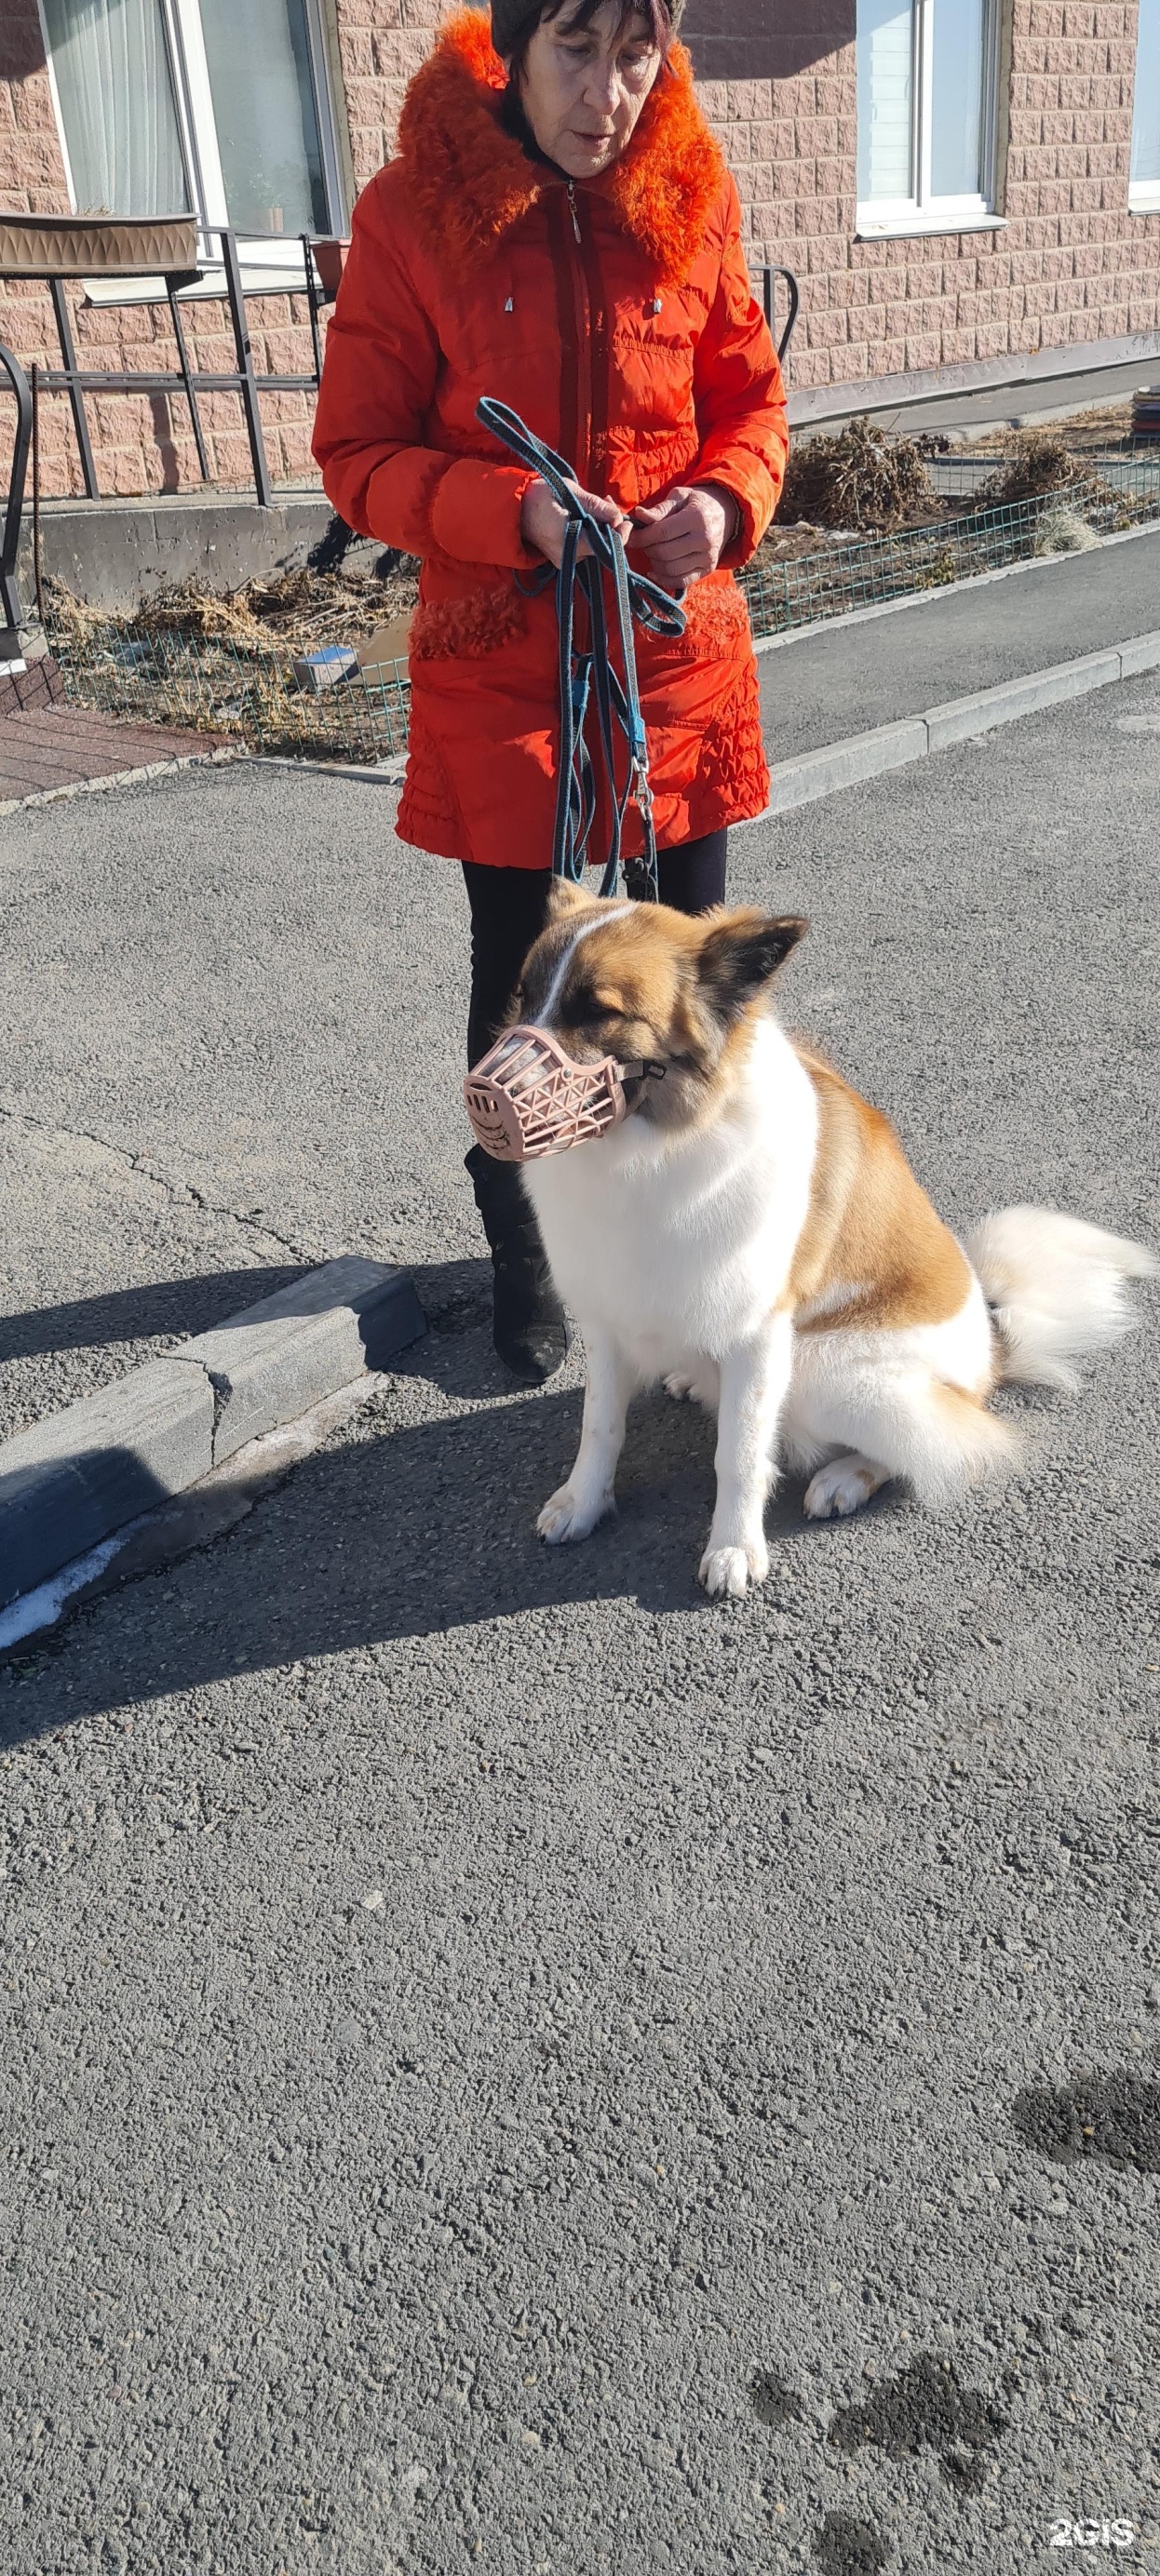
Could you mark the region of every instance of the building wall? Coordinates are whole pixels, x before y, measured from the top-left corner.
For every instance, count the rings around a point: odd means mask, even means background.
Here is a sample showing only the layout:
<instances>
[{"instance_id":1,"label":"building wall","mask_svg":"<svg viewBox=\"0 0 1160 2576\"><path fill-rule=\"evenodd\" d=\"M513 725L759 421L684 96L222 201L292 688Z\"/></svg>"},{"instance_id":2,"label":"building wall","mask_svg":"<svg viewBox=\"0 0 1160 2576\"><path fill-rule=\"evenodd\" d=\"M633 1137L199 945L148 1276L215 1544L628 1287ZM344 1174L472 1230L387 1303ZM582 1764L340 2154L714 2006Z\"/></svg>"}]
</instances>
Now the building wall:
<instances>
[{"instance_id":1,"label":"building wall","mask_svg":"<svg viewBox=\"0 0 1160 2576\"><path fill-rule=\"evenodd\" d=\"M1010 63L1002 231L856 241L856 71L854 43L782 80L707 80L702 91L739 181L756 258L784 263L799 273L803 313L793 348L793 382L802 388L995 360L1009 356L1160 331L1160 214L1130 214L1128 200L1137 16L1135 0L1015 0L1007 33Z\"/></svg>"},{"instance_id":2,"label":"building wall","mask_svg":"<svg viewBox=\"0 0 1160 2576\"><path fill-rule=\"evenodd\" d=\"M685 22L709 110L737 176L754 256L791 266L802 281L802 312L791 361L795 389L827 387L1160 331L1160 215L1132 216L1127 207L1136 29L1136 0L1011 0L1003 231L859 242L855 237L856 107L852 0L690 0ZM331 0L336 86L356 189L389 154L406 83L428 50L443 0ZM68 197L35 0L4 0L0 12L0 203L7 211L68 212ZM181 398L88 398L101 489L114 494L196 487L198 466ZM174 352L165 306L90 307L72 285L67 289L81 365L170 367ZM311 352L303 300L277 294L248 302L258 372L307 372ZM44 288L0 282L0 335L26 364L59 362L51 306ZM311 479L309 397L271 394L262 403L271 473L279 480ZM215 481L246 486L251 465L239 401L209 394L201 405ZM61 395L41 402L42 487L47 494L81 489L68 405ZM212 372L236 364L225 303L215 298L185 307L193 364Z\"/></svg>"}]
</instances>

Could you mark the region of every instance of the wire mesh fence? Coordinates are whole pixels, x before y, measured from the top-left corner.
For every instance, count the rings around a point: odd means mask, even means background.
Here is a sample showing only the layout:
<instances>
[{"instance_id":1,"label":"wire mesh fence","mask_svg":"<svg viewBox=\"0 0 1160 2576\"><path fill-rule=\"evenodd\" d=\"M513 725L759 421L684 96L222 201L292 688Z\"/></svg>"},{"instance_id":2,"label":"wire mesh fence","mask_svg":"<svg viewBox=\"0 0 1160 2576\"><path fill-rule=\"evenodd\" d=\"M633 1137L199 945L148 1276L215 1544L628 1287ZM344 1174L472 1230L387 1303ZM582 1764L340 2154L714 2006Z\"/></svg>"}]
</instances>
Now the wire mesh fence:
<instances>
[{"instance_id":1,"label":"wire mesh fence","mask_svg":"<svg viewBox=\"0 0 1160 2576\"><path fill-rule=\"evenodd\" d=\"M892 535L845 541L796 559L753 564L741 577L755 638L762 639L853 610L928 591L1073 544L1075 526L1099 536L1124 526L1160 520L1160 474L1149 491L1133 487L1129 503L1120 495L1092 502L1083 483L1022 501L979 510Z\"/></svg>"},{"instance_id":2,"label":"wire mesh fence","mask_svg":"<svg viewBox=\"0 0 1160 2576\"><path fill-rule=\"evenodd\" d=\"M371 764L406 751L409 694L405 663L395 661L352 673L318 694L296 678L293 653L277 644L148 628L119 620L50 625L49 642L62 674L66 701L77 705L238 738L257 749Z\"/></svg>"},{"instance_id":3,"label":"wire mesh fence","mask_svg":"<svg viewBox=\"0 0 1160 2576\"><path fill-rule=\"evenodd\" d=\"M1160 493L1160 446L1143 441L1127 445L1122 453L1093 452L1088 462L1100 480L1115 491L1145 500ZM971 498L985 483L1011 471L1017 462L1015 453L981 455L968 453L954 456L932 456L926 459L926 471L938 494L949 499Z\"/></svg>"},{"instance_id":4,"label":"wire mesh fence","mask_svg":"<svg viewBox=\"0 0 1160 2576\"><path fill-rule=\"evenodd\" d=\"M283 642L183 631L178 626L73 615L49 618L49 638L70 703L239 738L254 749L372 764L403 753L407 744L409 689L405 661L355 672L316 695L294 672L294 650ZM1028 499L956 513L932 524L887 535L837 540L799 557L758 560L740 576L755 640L768 638L863 608L913 596L1131 526L1160 522L1160 459L1091 459L1097 472Z\"/></svg>"}]
</instances>

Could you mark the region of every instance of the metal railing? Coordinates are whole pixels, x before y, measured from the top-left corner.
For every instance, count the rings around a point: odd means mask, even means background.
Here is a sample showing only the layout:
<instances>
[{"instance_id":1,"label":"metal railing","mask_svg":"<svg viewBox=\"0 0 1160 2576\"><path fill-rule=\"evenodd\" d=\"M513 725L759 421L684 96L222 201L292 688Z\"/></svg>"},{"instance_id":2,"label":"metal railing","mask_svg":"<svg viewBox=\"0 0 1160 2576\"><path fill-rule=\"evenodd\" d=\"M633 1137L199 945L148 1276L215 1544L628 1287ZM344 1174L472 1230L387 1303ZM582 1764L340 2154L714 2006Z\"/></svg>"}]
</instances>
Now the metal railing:
<instances>
[{"instance_id":1,"label":"metal railing","mask_svg":"<svg viewBox=\"0 0 1160 2576\"><path fill-rule=\"evenodd\" d=\"M1160 488L1160 452L1146 441L1134 442L1128 438L1116 452L1071 450L1073 467L1082 470L1086 465L1108 489L1139 498ZM938 494L949 498L969 499L1018 463L1015 451L1002 454L935 456L925 459L927 473Z\"/></svg>"},{"instance_id":2,"label":"metal railing","mask_svg":"<svg viewBox=\"0 0 1160 2576\"><path fill-rule=\"evenodd\" d=\"M21 621L21 611L15 576L17 553L20 539L23 499L32 435L32 393L26 373L15 356L0 342L0 366L6 374L16 403L16 425L9 491L0 543L0 659L7 660L15 648L14 644Z\"/></svg>"},{"instance_id":3,"label":"metal railing","mask_svg":"<svg viewBox=\"0 0 1160 2576\"><path fill-rule=\"evenodd\" d=\"M1083 477L1018 502L979 506L921 527L857 539L844 538L796 558L756 560L738 575L748 606L753 636L763 638L961 581L1053 551L1053 516L1060 512L1082 521L1095 536L1160 521L1160 477L1141 467L1132 483L1125 482L1105 500L1095 496Z\"/></svg>"},{"instance_id":4,"label":"metal railing","mask_svg":"<svg viewBox=\"0 0 1160 2576\"><path fill-rule=\"evenodd\" d=\"M772 335L775 330L777 290L776 281L784 281L788 306L787 317L777 344L778 363L784 362L792 339L800 308L800 289L796 276L787 268L775 265L765 265L757 271L761 281L762 302L766 321Z\"/></svg>"},{"instance_id":5,"label":"metal railing","mask_svg":"<svg viewBox=\"0 0 1160 2576\"><path fill-rule=\"evenodd\" d=\"M316 393L321 376L322 352L319 316L329 297L315 263L313 236L300 235L313 358L311 373L261 373L255 368L238 241L264 239L223 229L213 235L220 241L226 300L229 307L237 365L230 371L205 371L192 367L178 297L182 288L203 283L204 269L172 271L162 278L178 359L177 369L107 370L79 365L62 274L39 272L51 296L61 356L60 367L36 367L33 386L16 355L0 342L0 364L16 402L16 428L0 552L0 609L10 637L22 623L16 568L36 398L40 392L67 394L71 408L85 498L101 498L86 409L85 394L164 395L187 403L202 484L212 482L198 396L226 391L240 396L245 417L257 502L265 509L274 500L258 398L272 392ZM252 294L301 292L295 277L247 290Z\"/></svg>"},{"instance_id":6,"label":"metal railing","mask_svg":"<svg viewBox=\"0 0 1160 2576\"><path fill-rule=\"evenodd\" d=\"M257 498L261 507L271 506L272 492L258 400L259 394L278 391L317 391L321 373L320 307L327 299L316 272L311 235L300 235L312 339L313 367L309 374L261 374L255 369L246 313L238 240L261 240L223 228L210 237L220 240L224 281L237 358L236 369L214 373L191 367L178 295L182 289L204 281L203 269L167 274L163 281L178 357L177 370L105 370L79 366L62 277L47 276L61 353L61 367L38 370L40 389L69 395L86 498L101 497L84 401L85 393L163 394L184 399L188 407L202 483L211 481L197 396L226 390L240 395L244 409ZM285 283L264 285L250 293L300 292L295 278Z\"/></svg>"}]
</instances>

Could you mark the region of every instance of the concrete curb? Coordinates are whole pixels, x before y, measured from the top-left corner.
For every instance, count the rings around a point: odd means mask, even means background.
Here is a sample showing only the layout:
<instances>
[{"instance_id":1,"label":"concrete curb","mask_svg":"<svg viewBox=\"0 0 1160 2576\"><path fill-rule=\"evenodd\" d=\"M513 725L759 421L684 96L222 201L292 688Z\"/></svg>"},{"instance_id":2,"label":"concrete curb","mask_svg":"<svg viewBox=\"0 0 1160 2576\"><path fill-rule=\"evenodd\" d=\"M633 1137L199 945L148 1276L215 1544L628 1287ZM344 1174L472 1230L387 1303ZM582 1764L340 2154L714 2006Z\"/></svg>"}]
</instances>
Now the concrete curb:
<instances>
[{"instance_id":1,"label":"concrete curb","mask_svg":"<svg viewBox=\"0 0 1160 2576\"><path fill-rule=\"evenodd\" d=\"M339 778L395 787L403 783L406 771L406 754L386 756L381 763L363 764L251 752L249 756L251 765L272 766L300 772L307 771Z\"/></svg>"},{"instance_id":2,"label":"concrete curb","mask_svg":"<svg viewBox=\"0 0 1160 2576\"><path fill-rule=\"evenodd\" d=\"M925 757L929 745L924 717L894 722L770 767L770 799L766 814L777 814Z\"/></svg>"},{"instance_id":3,"label":"concrete curb","mask_svg":"<svg viewBox=\"0 0 1160 2576\"><path fill-rule=\"evenodd\" d=\"M1160 630L1128 640L1125 644L1044 669L927 710L913 718L885 725L774 765L770 772L771 791L768 807L751 821L761 822L913 762L956 743L974 739L1029 714L1160 667Z\"/></svg>"},{"instance_id":4,"label":"concrete curb","mask_svg":"<svg viewBox=\"0 0 1160 2576\"><path fill-rule=\"evenodd\" d=\"M0 1611L0 1666L48 1629L57 1629L90 1600L177 1561L228 1533L387 1382L381 1373L362 1369L356 1381L330 1395L291 1422L246 1443L224 1463L127 1524Z\"/></svg>"},{"instance_id":5,"label":"concrete curb","mask_svg":"<svg viewBox=\"0 0 1160 2576\"><path fill-rule=\"evenodd\" d=\"M34 1586L68 1560L90 1549L116 1528L207 1473L213 1462L214 1390L206 1373L168 1356L133 1371L127 1378L81 1400L0 1446L0 1607Z\"/></svg>"},{"instance_id":6,"label":"concrete curb","mask_svg":"<svg viewBox=\"0 0 1160 2576\"><path fill-rule=\"evenodd\" d=\"M8 1605L149 1509L196 1483L254 1438L294 1419L368 1370L378 1370L426 1329L414 1286L407 1274L392 1266L347 1255L336 1260L0 1446L0 1607Z\"/></svg>"},{"instance_id":7,"label":"concrete curb","mask_svg":"<svg viewBox=\"0 0 1160 2576\"><path fill-rule=\"evenodd\" d=\"M344 1255L187 1343L175 1356L204 1370L217 1396L213 1464L221 1464L246 1443L299 1416L324 1397L354 1380L362 1369L382 1369L394 1353L426 1329L413 1284L403 1271L365 1259Z\"/></svg>"}]
</instances>

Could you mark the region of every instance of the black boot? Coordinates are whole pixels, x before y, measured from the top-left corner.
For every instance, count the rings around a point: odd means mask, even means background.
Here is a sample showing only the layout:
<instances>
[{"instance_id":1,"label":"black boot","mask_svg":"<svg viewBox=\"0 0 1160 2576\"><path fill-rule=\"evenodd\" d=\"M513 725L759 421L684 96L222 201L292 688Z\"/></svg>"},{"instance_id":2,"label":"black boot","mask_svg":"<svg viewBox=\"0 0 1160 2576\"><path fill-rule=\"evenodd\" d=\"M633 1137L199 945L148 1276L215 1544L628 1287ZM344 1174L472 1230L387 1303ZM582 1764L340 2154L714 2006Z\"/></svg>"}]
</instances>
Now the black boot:
<instances>
[{"instance_id":1,"label":"black boot","mask_svg":"<svg viewBox=\"0 0 1160 2576\"><path fill-rule=\"evenodd\" d=\"M561 1367L567 1353L568 1341L564 1310L554 1290L534 1214L524 1194L515 1167L495 1160L477 1143L464 1159L492 1255L494 1276L494 1345L505 1366L524 1383L541 1384Z\"/></svg>"}]
</instances>

